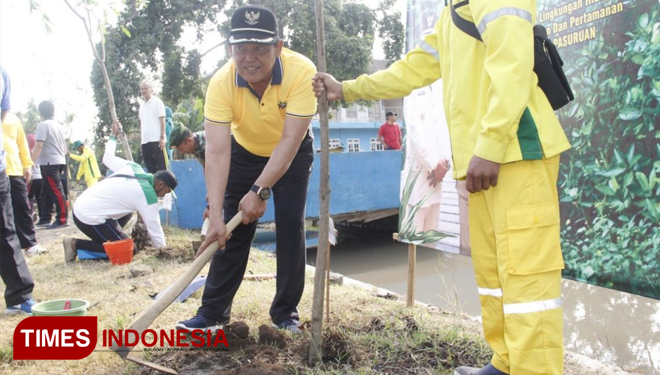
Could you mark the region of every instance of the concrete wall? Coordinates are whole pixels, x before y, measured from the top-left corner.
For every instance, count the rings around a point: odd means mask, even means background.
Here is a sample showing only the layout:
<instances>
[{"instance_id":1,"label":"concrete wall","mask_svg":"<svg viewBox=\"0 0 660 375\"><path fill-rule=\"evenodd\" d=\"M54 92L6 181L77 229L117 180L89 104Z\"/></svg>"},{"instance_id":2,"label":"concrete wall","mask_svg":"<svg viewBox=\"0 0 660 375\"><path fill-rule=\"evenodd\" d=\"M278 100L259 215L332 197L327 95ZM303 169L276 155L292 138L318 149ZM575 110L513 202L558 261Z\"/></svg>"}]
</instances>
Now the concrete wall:
<instances>
[{"instance_id":1,"label":"concrete wall","mask_svg":"<svg viewBox=\"0 0 660 375\"><path fill-rule=\"evenodd\" d=\"M384 152L334 153L330 155L331 192L330 213L335 214L399 207L399 192L401 160L402 155L400 151L388 151ZM175 191L178 197L169 216L169 224L189 229L199 229L202 225L202 217L205 206L206 191L202 168L196 160L171 161L171 169L178 179L179 183ZM306 212L307 217L319 217L320 154L316 153L308 193ZM274 220L274 208L271 200L269 200L266 213L260 222L270 222ZM161 220L165 221L166 217L164 209L161 213Z\"/></svg>"},{"instance_id":2,"label":"concrete wall","mask_svg":"<svg viewBox=\"0 0 660 375\"><path fill-rule=\"evenodd\" d=\"M348 152L348 139L359 139L360 145L360 151L371 151L370 140L372 138L376 139L378 135L378 131L382 123L376 122L330 122L330 139L341 139L341 144L344 148L344 152ZM319 124L317 120L312 121L312 127L315 139L314 140L314 150L320 150L320 133Z\"/></svg>"}]
</instances>

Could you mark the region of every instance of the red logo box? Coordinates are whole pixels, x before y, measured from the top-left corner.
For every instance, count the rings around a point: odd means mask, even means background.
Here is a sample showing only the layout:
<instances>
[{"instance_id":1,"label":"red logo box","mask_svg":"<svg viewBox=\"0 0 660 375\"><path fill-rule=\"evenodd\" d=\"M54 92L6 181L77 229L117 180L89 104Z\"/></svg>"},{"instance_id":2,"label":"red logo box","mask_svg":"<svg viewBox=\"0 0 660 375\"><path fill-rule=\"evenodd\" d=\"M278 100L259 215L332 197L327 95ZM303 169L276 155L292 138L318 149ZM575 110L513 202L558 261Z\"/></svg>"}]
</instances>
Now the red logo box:
<instances>
[{"instance_id":1,"label":"red logo box","mask_svg":"<svg viewBox=\"0 0 660 375\"><path fill-rule=\"evenodd\" d=\"M30 317L21 321L14 330L13 339L13 360L78 360L87 357L94 351L97 341L97 317L93 316L83 317Z\"/></svg>"}]
</instances>

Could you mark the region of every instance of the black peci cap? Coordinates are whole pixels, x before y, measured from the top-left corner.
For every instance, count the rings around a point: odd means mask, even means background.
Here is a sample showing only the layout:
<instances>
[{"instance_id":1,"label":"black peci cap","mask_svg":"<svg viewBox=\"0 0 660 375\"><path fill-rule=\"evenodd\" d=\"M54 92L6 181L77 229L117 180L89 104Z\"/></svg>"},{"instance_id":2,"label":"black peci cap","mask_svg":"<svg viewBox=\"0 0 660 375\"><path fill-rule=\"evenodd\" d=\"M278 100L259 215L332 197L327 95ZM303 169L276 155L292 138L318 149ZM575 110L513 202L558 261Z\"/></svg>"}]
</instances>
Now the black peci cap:
<instances>
[{"instance_id":1,"label":"black peci cap","mask_svg":"<svg viewBox=\"0 0 660 375\"><path fill-rule=\"evenodd\" d=\"M279 40L279 34L277 20L273 12L268 8L258 5L247 5L237 8L234 12L231 18L231 28L228 41L229 45L245 43L274 44Z\"/></svg>"},{"instance_id":2,"label":"black peci cap","mask_svg":"<svg viewBox=\"0 0 660 375\"><path fill-rule=\"evenodd\" d=\"M157 178L163 182L172 190L170 191L174 191L174 190L178 184L177 178L176 177L171 171L167 170L162 170L155 173L153 177Z\"/></svg>"}]
</instances>

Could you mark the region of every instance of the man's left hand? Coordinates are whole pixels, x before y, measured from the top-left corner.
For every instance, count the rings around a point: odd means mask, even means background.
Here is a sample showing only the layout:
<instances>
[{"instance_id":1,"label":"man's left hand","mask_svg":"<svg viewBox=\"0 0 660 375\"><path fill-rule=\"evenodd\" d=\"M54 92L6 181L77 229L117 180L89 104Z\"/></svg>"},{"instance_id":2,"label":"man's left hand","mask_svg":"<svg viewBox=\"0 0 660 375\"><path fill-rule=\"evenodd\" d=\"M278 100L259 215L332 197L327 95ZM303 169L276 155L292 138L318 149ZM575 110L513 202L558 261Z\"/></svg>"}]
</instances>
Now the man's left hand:
<instances>
[{"instance_id":1,"label":"man's left hand","mask_svg":"<svg viewBox=\"0 0 660 375\"><path fill-rule=\"evenodd\" d=\"M473 156L469 164L466 181L466 189L471 193L476 193L483 190L487 190L492 186L496 186L498 181L498 176L500 168L500 164L475 156Z\"/></svg>"},{"instance_id":2,"label":"man's left hand","mask_svg":"<svg viewBox=\"0 0 660 375\"><path fill-rule=\"evenodd\" d=\"M159 147L160 149L164 149L166 145L166 143L164 137L161 137L160 141L159 142Z\"/></svg>"},{"instance_id":3,"label":"man's left hand","mask_svg":"<svg viewBox=\"0 0 660 375\"><path fill-rule=\"evenodd\" d=\"M31 180L32 180L32 176L31 169L29 168L24 168L23 175L24 178L26 182L26 184L30 184Z\"/></svg>"},{"instance_id":4,"label":"man's left hand","mask_svg":"<svg viewBox=\"0 0 660 375\"><path fill-rule=\"evenodd\" d=\"M263 216L266 210L266 202L260 200L255 192L249 191L243 198L239 204L238 209L243 211L243 219L242 223L245 225L257 220Z\"/></svg>"}]
</instances>

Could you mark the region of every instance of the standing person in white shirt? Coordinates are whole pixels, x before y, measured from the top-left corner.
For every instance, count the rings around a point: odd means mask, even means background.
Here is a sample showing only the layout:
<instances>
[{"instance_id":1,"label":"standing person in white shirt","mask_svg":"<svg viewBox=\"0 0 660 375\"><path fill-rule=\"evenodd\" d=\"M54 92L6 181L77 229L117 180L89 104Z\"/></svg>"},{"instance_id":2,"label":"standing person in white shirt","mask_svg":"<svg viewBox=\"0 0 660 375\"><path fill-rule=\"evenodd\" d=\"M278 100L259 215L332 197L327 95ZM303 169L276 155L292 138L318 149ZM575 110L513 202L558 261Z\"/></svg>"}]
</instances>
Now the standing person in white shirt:
<instances>
[{"instance_id":1,"label":"standing person in white shirt","mask_svg":"<svg viewBox=\"0 0 660 375\"><path fill-rule=\"evenodd\" d=\"M149 173L154 173L160 170L166 170L164 151L166 146L165 111L165 106L161 99L154 95L152 85L148 82L143 82L140 86L140 92L144 100L139 109L139 115L141 130L141 150L145 165Z\"/></svg>"},{"instance_id":2,"label":"standing person in white shirt","mask_svg":"<svg viewBox=\"0 0 660 375\"><path fill-rule=\"evenodd\" d=\"M113 136L108 140L102 162L115 173L84 191L77 200L73 214L74 224L92 240L75 239L68 237L63 240L66 263L76 260L77 250L85 250L89 252L105 253L103 243L107 241L115 241L129 238L122 230L123 226L128 222L134 211L138 212L143 219L152 242L155 248L163 248L166 243L160 221L158 197L162 197L174 190L177 185L177 180L173 173L167 170L159 171L155 174L145 173L139 164L125 160L115 155L117 144L118 125L114 124L113 129Z\"/></svg>"},{"instance_id":3,"label":"standing person in white shirt","mask_svg":"<svg viewBox=\"0 0 660 375\"><path fill-rule=\"evenodd\" d=\"M49 101L42 101L38 107L42 121L37 126L35 133L36 139L36 143L32 151L32 159L34 163L40 166L43 178L45 182L46 199L44 216L50 221L50 214L54 204L56 211L56 217L52 224L48 225L48 229L52 229L68 225L68 208L61 176L66 167L66 161L65 157L67 150L66 142L60 128L60 124L54 120L55 107L53 103Z\"/></svg>"}]
</instances>

